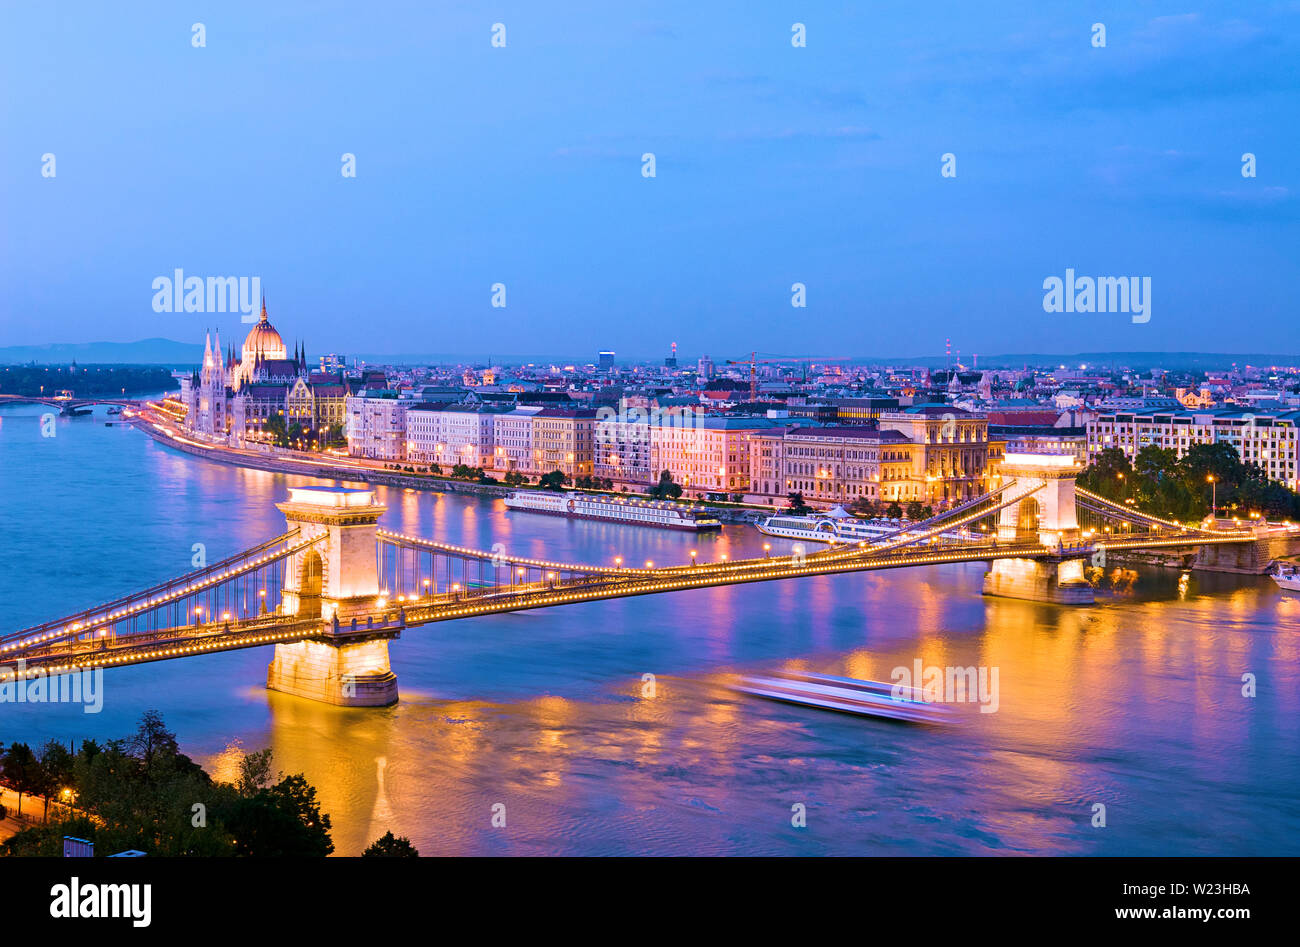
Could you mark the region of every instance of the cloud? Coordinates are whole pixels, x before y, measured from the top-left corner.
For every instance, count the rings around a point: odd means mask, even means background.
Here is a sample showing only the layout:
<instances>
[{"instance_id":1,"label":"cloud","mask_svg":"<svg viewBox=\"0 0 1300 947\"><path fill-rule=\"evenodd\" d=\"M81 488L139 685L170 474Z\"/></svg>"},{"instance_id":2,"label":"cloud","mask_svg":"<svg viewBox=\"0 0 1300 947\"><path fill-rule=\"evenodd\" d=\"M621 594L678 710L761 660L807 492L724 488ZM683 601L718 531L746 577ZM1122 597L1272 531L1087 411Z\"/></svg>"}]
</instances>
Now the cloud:
<instances>
[{"instance_id":1,"label":"cloud","mask_svg":"<svg viewBox=\"0 0 1300 947\"><path fill-rule=\"evenodd\" d=\"M1210 20L1199 13L1155 17L1132 29L1117 21L1107 22L1107 47L1092 48L1089 31L1020 33L995 44L956 50L937 48L914 57L912 66L895 77L897 82L932 98L1007 104L1059 112L1087 109L1125 109L1175 106L1194 101L1300 89L1300 69L1295 68L1300 49L1290 18L1270 29L1239 19Z\"/></svg>"}]
</instances>

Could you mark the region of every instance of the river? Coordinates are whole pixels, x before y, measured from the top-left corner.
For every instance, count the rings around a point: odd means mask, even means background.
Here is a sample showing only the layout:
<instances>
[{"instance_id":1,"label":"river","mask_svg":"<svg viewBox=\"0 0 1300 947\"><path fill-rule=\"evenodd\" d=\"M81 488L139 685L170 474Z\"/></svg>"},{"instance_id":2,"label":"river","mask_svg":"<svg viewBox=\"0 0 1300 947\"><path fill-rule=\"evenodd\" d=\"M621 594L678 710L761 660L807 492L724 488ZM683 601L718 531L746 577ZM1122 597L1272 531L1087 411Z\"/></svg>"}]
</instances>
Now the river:
<instances>
[{"instance_id":1,"label":"river","mask_svg":"<svg viewBox=\"0 0 1300 947\"><path fill-rule=\"evenodd\" d=\"M1279 592L1268 579L1143 570L1134 588L1081 609L982 597L980 563L784 581L578 605L409 629L389 647L402 701L380 711L336 708L265 690L269 647L105 671L102 713L67 704L0 704L0 741L123 737L149 707L159 709L187 752L220 778L231 778L239 752L270 746L277 771L305 773L331 817L337 854L355 854L390 828L427 855L832 854L1296 855L1300 845L1300 597ZM0 407L0 628L7 633L188 571L195 542L213 561L284 530L277 503L290 485L327 482L215 464L165 448L128 426L105 427L102 417L55 420L55 437L42 437L39 406ZM751 527L728 527L712 537L506 512L500 500L377 488L387 528L458 544L553 560L667 562L759 554L764 539ZM729 674L785 667L882 680L919 659L924 666L998 668L997 712L959 704L948 727L924 728L764 702L726 689ZM1256 697L1242 696L1244 674L1254 675ZM497 804L504 805L505 826L492 825Z\"/></svg>"}]
</instances>

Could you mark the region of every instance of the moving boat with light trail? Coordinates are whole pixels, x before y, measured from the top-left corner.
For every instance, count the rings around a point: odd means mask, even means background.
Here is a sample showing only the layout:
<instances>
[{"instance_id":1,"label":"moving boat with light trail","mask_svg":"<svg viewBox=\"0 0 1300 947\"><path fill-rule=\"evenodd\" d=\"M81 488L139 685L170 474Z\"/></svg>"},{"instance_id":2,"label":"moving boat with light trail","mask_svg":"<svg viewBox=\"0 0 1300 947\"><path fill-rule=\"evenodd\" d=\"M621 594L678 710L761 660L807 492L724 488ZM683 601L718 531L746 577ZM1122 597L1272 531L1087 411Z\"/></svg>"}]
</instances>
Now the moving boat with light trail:
<instances>
[{"instance_id":1,"label":"moving boat with light trail","mask_svg":"<svg viewBox=\"0 0 1300 947\"><path fill-rule=\"evenodd\" d=\"M920 689L887 683L845 678L812 673L779 671L765 676L745 676L734 686L737 691L771 700L865 716L875 716L907 722L936 724L945 722L950 716L949 709L924 700Z\"/></svg>"}]
</instances>

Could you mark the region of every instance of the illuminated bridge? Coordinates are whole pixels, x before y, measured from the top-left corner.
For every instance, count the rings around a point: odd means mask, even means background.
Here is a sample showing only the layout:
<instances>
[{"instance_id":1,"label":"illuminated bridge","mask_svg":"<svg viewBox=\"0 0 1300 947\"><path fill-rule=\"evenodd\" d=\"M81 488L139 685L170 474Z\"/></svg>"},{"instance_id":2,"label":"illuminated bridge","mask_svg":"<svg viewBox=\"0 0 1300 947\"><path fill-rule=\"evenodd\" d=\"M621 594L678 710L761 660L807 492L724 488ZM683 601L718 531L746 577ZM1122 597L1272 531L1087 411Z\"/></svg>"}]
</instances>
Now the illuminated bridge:
<instances>
[{"instance_id":1,"label":"illuminated bridge","mask_svg":"<svg viewBox=\"0 0 1300 947\"><path fill-rule=\"evenodd\" d=\"M1252 549L1268 541L1267 530L1206 528L1159 519L1075 487L1075 462L1061 455L1007 455L1001 483L994 491L872 542L831 542L810 552L796 545L792 553L727 561L653 565L555 562L509 555L499 546L488 552L387 531L377 524L385 510L370 489L291 488L288 501L277 505L288 521L286 532L240 553L168 581L66 617L0 636L0 680L128 665L273 644L276 654L268 670L268 688L328 702L356 706L386 705L397 701L396 679L389 664L388 643L406 628L479 616L599 600L773 580L976 561L988 562L984 593L1067 605L1092 603L1094 591L1084 572L1089 564L1103 564L1106 551Z\"/></svg>"},{"instance_id":2,"label":"illuminated bridge","mask_svg":"<svg viewBox=\"0 0 1300 947\"><path fill-rule=\"evenodd\" d=\"M9 404L39 404L58 408L65 414L75 409L97 405L115 405L125 407L139 407L144 403L137 399L111 396L95 397L64 397L37 395L0 394L0 405Z\"/></svg>"}]
</instances>

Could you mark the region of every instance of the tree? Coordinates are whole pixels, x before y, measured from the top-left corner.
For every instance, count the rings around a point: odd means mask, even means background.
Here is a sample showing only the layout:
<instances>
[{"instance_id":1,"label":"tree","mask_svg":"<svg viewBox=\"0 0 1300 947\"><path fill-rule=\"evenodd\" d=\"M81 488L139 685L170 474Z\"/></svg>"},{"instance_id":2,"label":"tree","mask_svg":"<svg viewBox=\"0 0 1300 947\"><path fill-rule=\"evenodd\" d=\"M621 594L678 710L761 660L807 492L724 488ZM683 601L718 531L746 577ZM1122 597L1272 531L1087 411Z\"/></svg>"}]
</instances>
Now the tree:
<instances>
[{"instance_id":1,"label":"tree","mask_svg":"<svg viewBox=\"0 0 1300 947\"><path fill-rule=\"evenodd\" d=\"M1122 499L1126 494L1127 489L1125 481L1131 479L1133 472L1131 464L1123 451L1117 448L1104 448L1097 456L1091 465L1079 474L1077 482L1086 489L1114 500Z\"/></svg>"},{"instance_id":2,"label":"tree","mask_svg":"<svg viewBox=\"0 0 1300 947\"><path fill-rule=\"evenodd\" d=\"M665 470L660 473L659 481L646 492L651 498L659 500L680 498L682 494L682 487L675 483L670 471Z\"/></svg>"},{"instance_id":3,"label":"tree","mask_svg":"<svg viewBox=\"0 0 1300 947\"><path fill-rule=\"evenodd\" d=\"M796 515L804 515L812 510L806 503L802 492L795 491L788 493L787 497L790 511Z\"/></svg>"},{"instance_id":4,"label":"tree","mask_svg":"<svg viewBox=\"0 0 1300 947\"><path fill-rule=\"evenodd\" d=\"M323 857L333 852L334 848L329 832L331 825L329 816L320 811L315 788L309 785L301 773L285 777L277 784L236 800L221 814L223 823L234 838L234 852L239 855L259 857Z\"/></svg>"},{"instance_id":5,"label":"tree","mask_svg":"<svg viewBox=\"0 0 1300 947\"><path fill-rule=\"evenodd\" d=\"M870 497L862 496L854 500L850 507L850 511L865 517L874 517L879 515L879 507Z\"/></svg>"},{"instance_id":6,"label":"tree","mask_svg":"<svg viewBox=\"0 0 1300 947\"><path fill-rule=\"evenodd\" d=\"M395 837L391 830L374 842L362 852L362 857L418 857L418 852L407 837Z\"/></svg>"},{"instance_id":7,"label":"tree","mask_svg":"<svg viewBox=\"0 0 1300 947\"><path fill-rule=\"evenodd\" d=\"M279 414L272 414L267 419L264 426L266 433L270 435L274 444L279 447L287 447L289 443L289 438L284 417Z\"/></svg>"},{"instance_id":8,"label":"tree","mask_svg":"<svg viewBox=\"0 0 1300 947\"><path fill-rule=\"evenodd\" d=\"M272 785L269 750L247 754L240 761L237 784L216 782L177 748L175 738L155 711L145 715L135 735L102 746L86 740L75 757L54 741L45 745L37 766L45 769L44 779L54 790L66 785L77 793L77 813L20 832L0 847L4 854L59 855L64 834L92 840L100 852L139 849L153 855L289 855L322 856L332 851L329 816L321 814L315 791L301 775L281 778ZM5 778L31 793L31 782L23 778L24 753L17 745L5 754ZM206 818L193 818L200 811Z\"/></svg>"},{"instance_id":9,"label":"tree","mask_svg":"<svg viewBox=\"0 0 1300 947\"><path fill-rule=\"evenodd\" d=\"M235 786L242 796L252 796L271 783L271 748L265 749L244 755L239 762L239 774Z\"/></svg>"},{"instance_id":10,"label":"tree","mask_svg":"<svg viewBox=\"0 0 1300 947\"><path fill-rule=\"evenodd\" d=\"M61 741L51 739L41 750L39 761L41 792L45 799L43 818L48 821L49 804L51 796L59 797L63 790L71 787L74 776L73 770L75 757Z\"/></svg>"},{"instance_id":11,"label":"tree","mask_svg":"<svg viewBox=\"0 0 1300 947\"><path fill-rule=\"evenodd\" d=\"M912 521L921 521L924 517L924 509L921 503L917 500L913 500L907 504L906 511L906 518Z\"/></svg>"},{"instance_id":12,"label":"tree","mask_svg":"<svg viewBox=\"0 0 1300 947\"><path fill-rule=\"evenodd\" d=\"M563 490L564 486L569 482L569 478L558 468L549 473L542 475L539 479L539 485L543 488L549 490L558 491Z\"/></svg>"},{"instance_id":13,"label":"tree","mask_svg":"<svg viewBox=\"0 0 1300 947\"><path fill-rule=\"evenodd\" d=\"M18 795L18 813L21 814L22 797L24 793L39 792L41 785L41 774L39 764L35 755L27 744L14 742L8 749L0 766L5 781Z\"/></svg>"},{"instance_id":14,"label":"tree","mask_svg":"<svg viewBox=\"0 0 1300 947\"><path fill-rule=\"evenodd\" d=\"M885 512L885 516L891 519L901 519L903 515L903 510L896 500L890 503Z\"/></svg>"}]
</instances>

